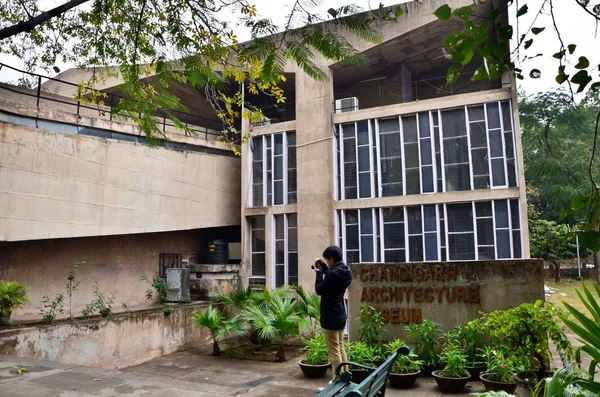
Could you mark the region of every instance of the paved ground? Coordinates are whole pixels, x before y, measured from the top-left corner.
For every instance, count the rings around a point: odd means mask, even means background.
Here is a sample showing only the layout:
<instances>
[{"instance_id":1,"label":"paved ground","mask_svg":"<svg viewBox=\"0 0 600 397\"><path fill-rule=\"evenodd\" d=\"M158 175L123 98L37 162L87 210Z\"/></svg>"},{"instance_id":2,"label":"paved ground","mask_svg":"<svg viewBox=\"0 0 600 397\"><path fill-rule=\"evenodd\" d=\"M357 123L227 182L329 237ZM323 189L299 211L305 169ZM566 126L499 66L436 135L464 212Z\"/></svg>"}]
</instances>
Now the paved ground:
<instances>
[{"instance_id":1,"label":"paved ground","mask_svg":"<svg viewBox=\"0 0 600 397\"><path fill-rule=\"evenodd\" d=\"M292 360L282 364L210 356L210 347L181 352L158 358L143 364L118 371L79 366L66 365L45 361L28 360L7 356L0 356L0 396L5 397L83 397L94 396L111 397L115 396L132 397L227 397L232 396L255 397L301 397L316 396L319 388L327 385L328 378L313 380L305 378L298 367L297 360ZM385 397L436 396L465 396L472 392L480 392L484 390L480 382L472 382L463 393L451 394L439 393L433 378L419 378L418 383L413 389L402 391L389 388ZM13 366L25 367L30 371L19 374Z\"/></svg>"}]
</instances>

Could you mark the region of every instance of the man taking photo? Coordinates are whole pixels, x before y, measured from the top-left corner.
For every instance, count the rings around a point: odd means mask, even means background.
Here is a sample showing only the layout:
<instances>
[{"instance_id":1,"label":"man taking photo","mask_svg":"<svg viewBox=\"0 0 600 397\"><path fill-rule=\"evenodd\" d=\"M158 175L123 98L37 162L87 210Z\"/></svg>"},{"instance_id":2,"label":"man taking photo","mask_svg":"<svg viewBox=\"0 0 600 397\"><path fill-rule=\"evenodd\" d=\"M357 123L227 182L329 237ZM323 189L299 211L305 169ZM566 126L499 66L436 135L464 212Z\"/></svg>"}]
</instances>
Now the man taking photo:
<instances>
[{"instance_id":1,"label":"man taking photo","mask_svg":"<svg viewBox=\"0 0 600 397\"><path fill-rule=\"evenodd\" d=\"M317 259L312 267L315 271L316 275L315 288L317 294L321 296L320 322L323 331L328 353L332 364L333 374L332 382L338 380L335 371L339 363L347 360L344 344L344 331L347 319L347 315L344 303L344 295L346 290L351 283L352 279L352 273L350 268L343 261L342 252L340 248L336 246L330 246L323 251L323 260ZM347 367L340 372L348 371Z\"/></svg>"}]
</instances>

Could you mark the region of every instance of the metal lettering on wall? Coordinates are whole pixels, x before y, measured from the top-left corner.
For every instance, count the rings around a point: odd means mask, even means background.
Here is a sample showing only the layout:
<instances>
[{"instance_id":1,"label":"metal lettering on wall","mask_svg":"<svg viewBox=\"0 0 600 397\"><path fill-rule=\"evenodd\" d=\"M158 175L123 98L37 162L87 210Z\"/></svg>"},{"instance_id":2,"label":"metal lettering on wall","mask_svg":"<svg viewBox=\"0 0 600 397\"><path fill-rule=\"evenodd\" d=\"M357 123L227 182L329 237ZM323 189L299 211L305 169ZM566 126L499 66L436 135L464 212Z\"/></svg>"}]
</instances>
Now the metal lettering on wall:
<instances>
[{"instance_id":1,"label":"metal lettering on wall","mask_svg":"<svg viewBox=\"0 0 600 397\"><path fill-rule=\"evenodd\" d=\"M480 304L480 285L459 286L451 285L457 281L457 266L453 264L407 264L405 265L366 265L360 267L358 276L362 282L369 283L371 286L363 286L360 297L360 302L374 307L381 312L385 323L400 324L421 323L423 317L421 308L407 307L401 304L419 303L460 304ZM393 304L398 304L397 306L389 307Z\"/></svg>"}]
</instances>

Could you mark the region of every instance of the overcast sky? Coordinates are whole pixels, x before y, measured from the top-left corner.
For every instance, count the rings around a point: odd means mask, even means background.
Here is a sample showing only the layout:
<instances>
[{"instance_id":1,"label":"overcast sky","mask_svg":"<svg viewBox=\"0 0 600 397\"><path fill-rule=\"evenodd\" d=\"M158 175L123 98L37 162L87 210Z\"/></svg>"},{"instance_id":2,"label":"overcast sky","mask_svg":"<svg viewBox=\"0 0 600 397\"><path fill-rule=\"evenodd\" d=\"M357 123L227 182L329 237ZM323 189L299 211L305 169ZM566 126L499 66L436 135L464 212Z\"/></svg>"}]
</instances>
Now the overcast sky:
<instances>
[{"instance_id":1,"label":"overcast sky","mask_svg":"<svg viewBox=\"0 0 600 397\"><path fill-rule=\"evenodd\" d=\"M558 66L558 60L552 58L552 54L559 51L560 47L558 37L553 30L548 7L542 15L538 16L537 21L533 21L544 0L527 0L530 12L519 19L519 34L523 34L531 26L543 26L547 27L545 31L534 38L534 43L521 57L528 55L532 56L541 53L545 55L521 63L526 76L533 67L541 70L543 76L539 79L534 80L528 77L523 81L519 82L520 88L530 94L558 87L554 79ZM590 17L575 4L575 0L554 0L555 6L554 12L565 46L569 44L577 44L574 61L576 64L578 56L585 55L592 65L600 65L600 39L596 34L596 27ZM279 26L285 25L286 19L294 0L253 0L259 14L272 20ZM380 1L354 0L353 3L363 8L377 8L380 2L386 6L406 2L401 0L384 0ZM324 15L329 8L347 4L349 0L323 0L321 5L317 10ZM0 55L0 62L5 63L18 68L22 67L22 61L5 55ZM249 31L237 27L237 33L241 42L249 39ZM4 71L0 71L0 81L7 81L19 77L14 74L9 75ZM49 7L63 1L57 0L45 0ZM235 15L227 13L221 16L235 22ZM67 69L73 65L58 64L62 71ZM594 71L597 79L598 66ZM509 15L516 15L513 11ZM521 5L526 1L521 0Z\"/></svg>"}]
</instances>

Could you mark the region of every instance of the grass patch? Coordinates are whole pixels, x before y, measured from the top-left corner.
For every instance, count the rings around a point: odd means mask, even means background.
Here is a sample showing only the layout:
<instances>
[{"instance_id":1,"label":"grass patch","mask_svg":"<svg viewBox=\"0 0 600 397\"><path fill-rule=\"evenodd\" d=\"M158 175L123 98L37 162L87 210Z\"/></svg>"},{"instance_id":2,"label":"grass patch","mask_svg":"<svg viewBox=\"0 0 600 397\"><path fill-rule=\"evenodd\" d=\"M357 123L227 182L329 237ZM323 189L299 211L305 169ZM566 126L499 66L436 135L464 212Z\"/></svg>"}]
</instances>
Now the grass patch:
<instances>
[{"instance_id":1,"label":"grass patch","mask_svg":"<svg viewBox=\"0 0 600 397\"><path fill-rule=\"evenodd\" d=\"M596 294L593 285L594 282L589 280L582 281L570 280L565 280L557 283L555 282L546 282L547 286L556 291L547 299L561 309L565 309L563 302L567 303L579 310L586 315L590 315L590 313L580 300L576 292L578 290L583 293L582 283L586 282L586 286L595 296Z\"/></svg>"}]
</instances>

